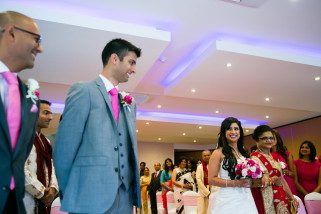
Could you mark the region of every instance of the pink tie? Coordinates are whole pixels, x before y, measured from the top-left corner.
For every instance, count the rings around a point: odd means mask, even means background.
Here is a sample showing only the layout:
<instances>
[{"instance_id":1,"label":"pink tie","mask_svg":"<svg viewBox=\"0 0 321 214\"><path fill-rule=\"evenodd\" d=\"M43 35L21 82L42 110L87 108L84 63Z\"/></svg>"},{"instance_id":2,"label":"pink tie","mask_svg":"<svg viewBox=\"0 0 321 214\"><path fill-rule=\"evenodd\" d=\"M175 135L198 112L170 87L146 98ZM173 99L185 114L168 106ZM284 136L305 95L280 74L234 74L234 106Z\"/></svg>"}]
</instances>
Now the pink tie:
<instances>
[{"instance_id":1,"label":"pink tie","mask_svg":"<svg viewBox=\"0 0 321 214\"><path fill-rule=\"evenodd\" d=\"M16 75L11 72L3 72L2 74L8 85L8 98L9 102L7 106L7 112L6 114L10 137L12 146L12 150L14 151L18 140L20 130L21 118L21 104L19 88L17 77ZM14 189L14 179L12 176L10 187L11 190Z\"/></svg>"},{"instance_id":2,"label":"pink tie","mask_svg":"<svg viewBox=\"0 0 321 214\"><path fill-rule=\"evenodd\" d=\"M112 102L112 106L113 112L117 123L118 121L119 116L118 101L118 92L116 88L112 88L109 92L110 96L111 94Z\"/></svg>"}]
</instances>

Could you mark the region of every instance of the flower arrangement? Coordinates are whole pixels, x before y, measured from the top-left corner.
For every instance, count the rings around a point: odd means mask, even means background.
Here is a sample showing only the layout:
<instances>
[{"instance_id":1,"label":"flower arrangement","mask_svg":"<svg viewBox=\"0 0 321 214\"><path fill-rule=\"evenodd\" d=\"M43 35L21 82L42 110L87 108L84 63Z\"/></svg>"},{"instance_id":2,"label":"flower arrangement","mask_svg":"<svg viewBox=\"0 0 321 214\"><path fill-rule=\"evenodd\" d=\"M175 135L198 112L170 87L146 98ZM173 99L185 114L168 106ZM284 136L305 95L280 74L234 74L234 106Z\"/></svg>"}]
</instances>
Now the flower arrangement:
<instances>
[{"instance_id":1,"label":"flower arrangement","mask_svg":"<svg viewBox=\"0 0 321 214\"><path fill-rule=\"evenodd\" d=\"M35 105L36 103L36 102L39 98L40 93L39 92L39 86L38 82L34 79L28 79L26 84L28 88L28 89L27 93L26 98L30 98Z\"/></svg>"},{"instance_id":2,"label":"flower arrangement","mask_svg":"<svg viewBox=\"0 0 321 214\"><path fill-rule=\"evenodd\" d=\"M248 178L253 179L257 179L262 177L262 171L259 164L255 161L251 159L247 158L245 158L242 162L238 163L235 168L236 178L237 179Z\"/></svg>"}]
</instances>

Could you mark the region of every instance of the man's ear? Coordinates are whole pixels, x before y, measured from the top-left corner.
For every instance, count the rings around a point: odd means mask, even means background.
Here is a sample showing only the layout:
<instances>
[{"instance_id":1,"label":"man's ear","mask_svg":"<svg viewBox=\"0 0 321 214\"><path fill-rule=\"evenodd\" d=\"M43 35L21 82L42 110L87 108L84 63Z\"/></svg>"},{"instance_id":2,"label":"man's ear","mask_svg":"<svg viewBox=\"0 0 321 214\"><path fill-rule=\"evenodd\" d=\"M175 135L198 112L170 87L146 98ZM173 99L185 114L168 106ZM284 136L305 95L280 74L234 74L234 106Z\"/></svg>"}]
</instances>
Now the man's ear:
<instances>
[{"instance_id":1,"label":"man's ear","mask_svg":"<svg viewBox=\"0 0 321 214\"><path fill-rule=\"evenodd\" d=\"M113 55L112 53L109 59L112 64L116 64L119 59L117 55L118 54L113 53Z\"/></svg>"}]
</instances>

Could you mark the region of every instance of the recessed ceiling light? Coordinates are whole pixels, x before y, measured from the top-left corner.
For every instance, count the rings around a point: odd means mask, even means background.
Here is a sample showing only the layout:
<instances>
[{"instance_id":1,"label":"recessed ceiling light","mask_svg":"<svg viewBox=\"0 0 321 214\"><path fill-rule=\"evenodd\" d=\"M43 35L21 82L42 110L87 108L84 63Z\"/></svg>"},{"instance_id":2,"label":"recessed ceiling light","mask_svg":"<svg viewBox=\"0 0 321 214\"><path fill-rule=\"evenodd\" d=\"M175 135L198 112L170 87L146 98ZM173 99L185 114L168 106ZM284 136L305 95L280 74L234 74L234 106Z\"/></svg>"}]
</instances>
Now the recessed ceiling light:
<instances>
[{"instance_id":1,"label":"recessed ceiling light","mask_svg":"<svg viewBox=\"0 0 321 214\"><path fill-rule=\"evenodd\" d=\"M248 128L247 130L246 128L245 132L249 132Z\"/></svg>"},{"instance_id":2,"label":"recessed ceiling light","mask_svg":"<svg viewBox=\"0 0 321 214\"><path fill-rule=\"evenodd\" d=\"M267 119L270 117L267 115L264 117Z\"/></svg>"},{"instance_id":3,"label":"recessed ceiling light","mask_svg":"<svg viewBox=\"0 0 321 214\"><path fill-rule=\"evenodd\" d=\"M320 79L319 75L318 77L315 77L315 81L319 81Z\"/></svg>"},{"instance_id":4,"label":"recessed ceiling light","mask_svg":"<svg viewBox=\"0 0 321 214\"><path fill-rule=\"evenodd\" d=\"M269 102L271 100L269 99L271 98L267 97L266 96L265 101Z\"/></svg>"},{"instance_id":5,"label":"recessed ceiling light","mask_svg":"<svg viewBox=\"0 0 321 214\"><path fill-rule=\"evenodd\" d=\"M191 92L194 93L197 91L195 89L191 89Z\"/></svg>"},{"instance_id":6,"label":"recessed ceiling light","mask_svg":"<svg viewBox=\"0 0 321 214\"><path fill-rule=\"evenodd\" d=\"M232 66L232 64L231 63L227 63L226 66L227 68L228 66L228 68Z\"/></svg>"},{"instance_id":7,"label":"recessed ceiling light","mask_svg":"<svg viewBox=\"0 0 321 214\"><path fill-rule=\"evenodd\" d=\"M198 141L195 140L192 142L196 143Z\"/></svg>"},{"instance_id":8,"label":"recessed ceiling light","mask_svg":"<svg viewBox=\"0 0 321 214\"><path fill-rule=\"evenodd\" d=\"M202 129L202 126L197 127L200 129Z\"/></svg>"},{"instance_id":9,"label":"recessed ceiling light","mask_svg":"<svg viewBox=\"0 0 321 214\"><path fill-rule=\"evenodd\" d=\"M214 112L217 114L220 112L217 110Z\"/></svg>"},{"instance_id":10,"label":"recessed ceiling light","mask_svg":"<svg viewBox=\"0 0 321 214\"><path fill-rule=\"evenodd\" d=\"M165 56L161 56L159 59L160 62L166 62L167 58Z\"/></svg>"},{"instance_id":11,"label":"recessed ceiling light","mask_svg":"<svg viewBox=\"0 0 321 214\"><path fill-rule=\"evenodd\" d=\"M161 105L157 105L157 107L159 110L162 106Z\"/></svg>"},{"instance_id":12,"label":"recessed ceiling light","mask_svg":"<svg viewBox=\"0 0 321 214\"><path fill-rule=\"evenodd\" d=\"M136 133L138 133L138 129L137 128Z\"/></svg>"},{"instance_id":13,"label":"recessed ceiling light","mask_svg":"<svg viewBox=\"0 0 321 214\"><path fill-rule=\"evenodd\" d=\"M144 123L147 125L149 125L149 122Z\"/></svg>"},{"instance_id":14,"label":"recessed ceiling light","mask_svg":"<svg viewBox=\"0 0 321 214\"><path fill-rule=\"evenodd\" d=\"M159 141L163 140L161 139L163 138L158 138Z\"/></svg>"},{"instance_id":15,"label":"recessed ceiling light","mask_svg":"<svg viewBox=\"0 0 321 214\"><path fill-rule=\"evenodd\" d=\"M184 136L187 134L185 133L181 134Z\"/></svg>"}]
</instances>

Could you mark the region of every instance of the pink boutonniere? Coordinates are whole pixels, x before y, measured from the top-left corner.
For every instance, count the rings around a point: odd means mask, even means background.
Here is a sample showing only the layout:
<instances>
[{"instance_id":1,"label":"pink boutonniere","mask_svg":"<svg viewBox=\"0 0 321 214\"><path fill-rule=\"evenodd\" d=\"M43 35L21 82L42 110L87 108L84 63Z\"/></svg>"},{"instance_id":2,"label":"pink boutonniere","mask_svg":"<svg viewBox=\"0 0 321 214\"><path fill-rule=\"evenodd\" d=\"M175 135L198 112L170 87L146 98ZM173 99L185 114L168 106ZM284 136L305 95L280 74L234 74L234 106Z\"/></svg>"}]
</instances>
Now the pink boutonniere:
<instances>
[{"instance_id":1,"label":"pink boutonniere","mask_svg":"<svg viewBox=\"0 0 321 214\"><path fill-rule=\"evenodd\" d=\"M121 104L123 104L123 106L127 106L130 112L130 110L129 106L133 103L134 100L135 99L126 92L122 91L120 92L119 92L121 96Z\"/></svg>"},{"instance_id":2,"label":"pink boutonniere","mask_svg":"<svg viewBox=\"0 0 321 214\"><path fill-rule=\"evenodd\" d=\"M28 89L27 93L26 98L30 98L35 105L36 103L36 101L39 100L39 96L40 94L38 88L39 90L39 85L37 81L33 79L28 79L26 84L28 88Z\"/></svg>"}]
</instances>

